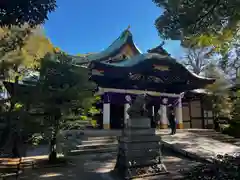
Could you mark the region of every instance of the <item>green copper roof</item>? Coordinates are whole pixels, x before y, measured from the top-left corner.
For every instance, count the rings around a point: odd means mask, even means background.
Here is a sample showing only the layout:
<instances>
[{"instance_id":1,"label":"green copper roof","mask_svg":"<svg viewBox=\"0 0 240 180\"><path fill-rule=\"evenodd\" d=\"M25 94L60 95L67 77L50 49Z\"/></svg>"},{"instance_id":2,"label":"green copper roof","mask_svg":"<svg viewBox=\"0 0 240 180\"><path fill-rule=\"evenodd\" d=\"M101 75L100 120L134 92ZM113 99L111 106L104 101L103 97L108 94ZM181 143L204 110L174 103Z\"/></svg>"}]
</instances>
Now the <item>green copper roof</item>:
<instances>
[{"instance_id":1,"label":"green copper roof","mask_svg":"<svg viewBox=\"0 0 240 180\"><path fill-rule=\"evenodd\" d=\"M147 53L145 54L140 54L133 57L129 60L124 61L115 63L108 63L101 61L96 61L92 63L91 79L96 82L99 86L104 87L123 89L130 89L151 90L160 92L173 93L179 93L195 89L204 88L206 85L211 84L216 80L214 79L199 76L191 72L184 66L169 56L155 53Z\"/></svg>"},{"instance_id":2,"label":"green copper roof","mask_svg":"<svg viewBox=\"0 0 240 180\"><path fill-rule=\"evenodd\" d=\"M123 31L121 35L106 49L101 52L97 53L95 53L81 57L77 56L72 56L73 60L73 64L80 64L89 62L94 61L101 60L105 58L106 58L107 61L107 58L111 56L120 50L125 44L129 43L133 44L136 49L140 55L141 53L141 51L137 48L132 39L132 35L131 33L128 29L124 31Z\"/></svg>"}]
</instances>

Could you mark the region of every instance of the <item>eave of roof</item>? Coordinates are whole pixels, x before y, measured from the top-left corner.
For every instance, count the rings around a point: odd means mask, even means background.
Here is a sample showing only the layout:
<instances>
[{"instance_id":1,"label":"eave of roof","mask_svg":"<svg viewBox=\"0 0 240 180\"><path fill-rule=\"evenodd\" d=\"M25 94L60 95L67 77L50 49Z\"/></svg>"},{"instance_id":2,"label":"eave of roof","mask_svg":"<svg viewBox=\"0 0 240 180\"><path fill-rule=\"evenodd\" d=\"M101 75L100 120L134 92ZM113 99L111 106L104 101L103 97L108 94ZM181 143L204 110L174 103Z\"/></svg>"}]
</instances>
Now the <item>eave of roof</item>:
<instances>
[{"instance_id":1,"label":"eave of roof","mask_svg":"<svg viewBox=\"0 0 240 180\"><path fill-rule=\"evenodd\" d=\"M88 55L82 56L72 56L73 62L73 64L80 64L89 63L93 61L98 61L105 60L112 56L113 56L123 47L127 44L128 44L133 48L134 48L138 55L142 53L138 48L133 41L132 37L132 33L127 29L128 30L123 31L120 37L115 40L108 48L98 53L92 53Z\"/></svg>"}]
</instances>

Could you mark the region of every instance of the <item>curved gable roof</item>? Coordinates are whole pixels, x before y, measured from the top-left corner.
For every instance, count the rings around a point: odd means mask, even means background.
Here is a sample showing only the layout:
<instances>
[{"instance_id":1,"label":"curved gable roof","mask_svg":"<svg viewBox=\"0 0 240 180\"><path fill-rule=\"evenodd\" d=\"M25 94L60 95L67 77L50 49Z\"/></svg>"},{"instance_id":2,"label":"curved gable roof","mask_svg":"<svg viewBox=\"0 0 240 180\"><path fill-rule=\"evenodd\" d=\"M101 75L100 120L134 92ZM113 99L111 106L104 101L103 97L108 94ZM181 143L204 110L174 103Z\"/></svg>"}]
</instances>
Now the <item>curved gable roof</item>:
<instances>
[{"instance_id":1,"label":"curved gable roof","mask_svg":"<svg viewBox=\"0 0 240 180\"><path fill-rule=\"evenodd\" d=\"M111 57L115 56L119 53L120 53L123 48L127 45L133 50L136 55L139 54L141 54L141 52L133 42L132 33L127 29L128 30L124 30L120 36L106 49L98 53L93 53L82 57L76 56L72 56L73 58L73 64L78 64L89 63L93 61L102 61L107 60Z\"/></svg>"},{"instance_id":2,"label":"curved gable roof","mask_svg":"<svg viewBox=\"0 0 240 180\"><path fill-rule=\"evenodd\" d=\"M134 88L134 86L143 89L149 89L157 91L172 92L178 93L190 90L196 89L203 88L207 85L212 83L216 80L209 78L201 77L191 72L184 66L171 57L158 54L154 53L147 53L134 56L132 59L120 62L115 63L97 62L92 63L92 78L98 85L108 87L114 86L120 88Z\"/></svg>"}]
</instances>

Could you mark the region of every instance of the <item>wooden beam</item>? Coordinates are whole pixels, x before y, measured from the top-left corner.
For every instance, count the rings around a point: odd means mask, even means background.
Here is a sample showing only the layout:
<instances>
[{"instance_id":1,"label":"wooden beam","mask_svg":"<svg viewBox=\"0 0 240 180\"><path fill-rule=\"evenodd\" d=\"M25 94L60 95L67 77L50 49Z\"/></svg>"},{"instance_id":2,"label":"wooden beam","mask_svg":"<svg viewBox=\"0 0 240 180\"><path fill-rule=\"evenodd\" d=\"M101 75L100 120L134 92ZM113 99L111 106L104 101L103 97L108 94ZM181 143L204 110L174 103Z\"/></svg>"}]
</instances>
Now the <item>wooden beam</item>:
<instances>
[{"instance_id":1,"label":"wooden beam","mask_svg":"<svg viewBox=\"0 0 240 180\"><path fill-rule=\"evenodd\" d=\"M148 94L152 96L161 96L174 97L178 98L180 97L182 98L184 94L183 93L179 94L168 93L164 93L152 91L135 90L127 89L121 89L107 88L103 88L99 87L99 91L95 94L100 95L101 95L107 92L113 92L127 94Z\"/></svg>"}]
</instances>

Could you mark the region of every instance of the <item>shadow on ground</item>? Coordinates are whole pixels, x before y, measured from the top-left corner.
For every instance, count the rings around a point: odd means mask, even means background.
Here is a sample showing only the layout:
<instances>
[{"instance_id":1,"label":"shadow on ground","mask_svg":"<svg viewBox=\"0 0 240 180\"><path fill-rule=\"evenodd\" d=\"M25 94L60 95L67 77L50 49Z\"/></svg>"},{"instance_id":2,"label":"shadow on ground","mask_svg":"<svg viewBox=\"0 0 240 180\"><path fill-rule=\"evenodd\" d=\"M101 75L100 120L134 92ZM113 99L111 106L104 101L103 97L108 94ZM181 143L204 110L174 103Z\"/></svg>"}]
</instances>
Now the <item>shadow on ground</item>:
<instances>
[{"instance_id":1,"label":"shadow on ground","mask_svg":"<svg viewBox=\"0 0 240 180\"><path fill-rule=\"evenodd\" d=\"M187 131L193 134L193 135L198 136L209 138L219 141L223 143L229 143L233 145L240 146L240 140L239 138L235 138L212 130L213 131L205 131L197 130L199 131L193 130L189 130Z\"/></svg>"},{"instance_id":2,"label":"shadow on ground","mask_svg":"<svg viewBox=\"0 0 240 180\"><path fill-rule=\"evenodd\" d=\"M163 136L162 139L164 141L172 146L177 149L196 154L200 155L204 157L210 156L214 156L215 155L213 151L207 149L206 146L209 146L209 144L213 145L215 147L214 141L213 143L211 140L212 139L203 138L200 136L196 136L196 137L191 133L181 133L173 136L167 135ZM218 145L217 143L216 146Z\"/></svg>"},{"instance_id":3,"label":"shadow on ground","mask_svg":"<svg viewBox=\"0 0 240 180\"><path fill-rule=\"evenodd\" d=\"M36 169L30 169L25 171L25 173L18 179L27 180L45 180L43 179L50 180L92 180L99 179L97 180L109 179L107 180L114 179L118 179L109 174L114 167L116 160L116 152L114 153L101 153L89 155L75 156L69 159L68 164L62 167L56 167ZM174 179L179 177L179 170L183 169L187 169L195 165L200 164L198 163L180 156L169 151L165 151L163 154L163 161L168 170L171 172L169 175L152 177L148 177L147 179L160 179L160 177L166 179Z\"/></svg>"},{"instance_id":4,"label":"shadow on ground","mask_svg":"<svg viewBox=\"0 0 240 180\"><path fill-rule=\"evenodd\" d=\"M111 155L107 154L103 154L99 155L95 155L77 156L68 158L68 164L64 166L60 167L53 167L37 169L30 169L25 171L25 173L18 179L27 180L45 180L43 179L50 180L75 180L79 179L84 180L99 179L103 179L102 174L109 171L112 166L112 161L115 160L115 157Z\"/></svg>"}]
</instances>

